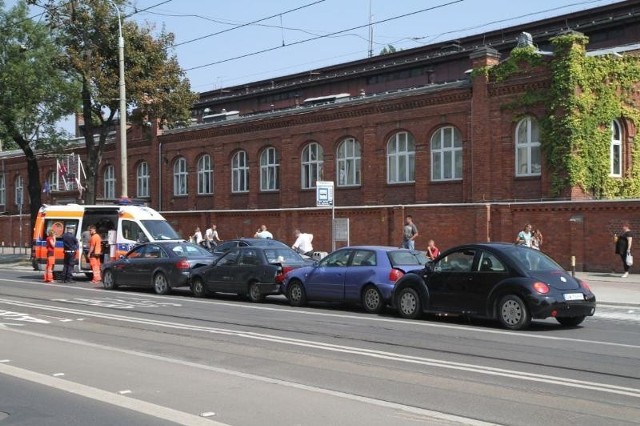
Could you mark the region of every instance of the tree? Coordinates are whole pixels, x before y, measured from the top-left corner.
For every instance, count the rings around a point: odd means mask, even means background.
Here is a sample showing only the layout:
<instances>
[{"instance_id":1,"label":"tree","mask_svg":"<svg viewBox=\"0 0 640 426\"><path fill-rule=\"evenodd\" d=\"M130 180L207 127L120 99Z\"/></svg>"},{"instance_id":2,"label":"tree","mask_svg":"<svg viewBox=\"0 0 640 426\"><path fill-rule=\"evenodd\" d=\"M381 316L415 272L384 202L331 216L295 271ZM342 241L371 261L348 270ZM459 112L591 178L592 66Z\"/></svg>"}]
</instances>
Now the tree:
<instances>
[{"instance_id":1,"label":"tree","mask_svg":"<svg viewBox=\"0 0 640 426\"><path fill-rule=\"evenodd\" d=\"M117 119L127 118L128 111L119 111L118 17L114 8L129 4L124 0L28 0L33 4L37 4L45 8L50 26L56 30L57 40L66 50L66 60L68 65L77 75L81 85L81 98L87 160L86 203L95 204L99 168L109 132L113 129ZM173 122L186 120L190 115L190 108L198 96L190 91L190 84L179 64L175 55L171 53L174 38L173 34L162 32L155 38L151 26L140 27L136 22L130 21L123 22L122 31L125 42L125 73L127 110L135 111L129 117L137 123L158 119L164 125L171 126Z\"/></svg>"},{"instance_id":2,"label":"tree","mask_svg":"<svg viewBox=\"0 0 640 426\"><path fill-rule=\"evenodd\" d=\"M380 51L379 55L384 55L394 53L398 50L392 45L390 44L386 46Z\"/></svg>"},{"instance_id":3,"label":"tree","mask_svg":"<svg viewBox=\"0 0 640 426\"><path fill-rule=\"evenodd\" d=\"M66 136L56 129L56 122L76 109L78 105L77 88L67 74L60 66L62 53L53 41L48 27L29 19L27 5L22 1L6 12L4 3L0 1L0 113L0 139L5 141L5 148L20 148L25 154L27 165L27 183L31 221L32 226L41 205L41 185L37 154L42 153L53 153L65 143Z\"/></svg>"}]
</instances>

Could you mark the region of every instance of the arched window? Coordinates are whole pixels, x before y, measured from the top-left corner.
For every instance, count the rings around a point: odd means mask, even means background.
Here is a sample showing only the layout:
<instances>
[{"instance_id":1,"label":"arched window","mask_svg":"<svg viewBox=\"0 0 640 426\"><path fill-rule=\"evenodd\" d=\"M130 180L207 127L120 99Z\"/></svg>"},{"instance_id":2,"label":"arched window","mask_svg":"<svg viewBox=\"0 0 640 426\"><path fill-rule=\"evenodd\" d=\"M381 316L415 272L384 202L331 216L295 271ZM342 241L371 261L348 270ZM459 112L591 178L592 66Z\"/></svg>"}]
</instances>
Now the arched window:
<instances>
[{"instance_id":1,"label":"arched window","mask_svg":"<svg viewBox=\"0 0 640 426\"><path fill-rule=\"evenodd\" d=\"M198 177L198 184L197 193L201 195L204 194L213 194L213 171L211 157L206 154L200 157L198 161L197 169Z\"/></svg>"},{"instance_id":2,"label":"arched window","mask_svg":"<svg viewBox=\"0 0 640 426\"><path fill-rule=\"evenodd\" d=\"M184 157L180 157L175 160L173 168L173 196L182 196L187 195L187 177L188 179L187 162Z\"/></svg>"},{"instance_id":3,"label":"arched window","mask_svg":"<svg viewBox=\"0 0 640 426\"><path fill-rule=\"evenodd\" d=\"M515 145L516 149L516 176L529 176L541 174L541 152L539 134L539 126L536 120L530 117L524 117L518 124L516 128L516 141Z\"/></svg>"},{"instance_id":4,"label":"arched window","mask_svg":"<svg viewBox=\"0 0 640 426\"><path fill-rule=\"evenodd\" d=\"M24 197L23 184L23 179L21 175L18 175L15 179L15 204L18 206L23 206L25 201L23 197Z\"/></svg>"},{"instance_id":5,"label":"arched window","mask_svg":"<svg viewBox=\"0 0 640 426\"><path fill-rule=\"evenodd\" d=\"M6 184L5 175L4 173L0 173L0 205L6 206Z\"/></svg>"},{"instance_id":6,"label":"arched window","mask_svg":"<svg viewBox=\"0 0 640 426\"><path fill-rule=\"evenodd\" d=\"M622 129L619 122L617 120L613 120L611 124L611 129L612 135L610 145L610 175L613 177L622 177Z\"/></svg>"},{"instance_id":7,"label":"arched window","mask_svg":"<svg viewBox=\"0 0 640 426\"><path fill-rule=\"evenodd\" d=\"M274 147L269 147L262 151L260 158L260 191L273 191L279 189L279 156L277 151Z\"/></svg>"},{"instance_id":8,"label":"arched window","mask_svg":"<svg viewBox=\"0 0 640 426\"><path fill-rule=\"evenodd\" d=\"M432 181L453 180L457 180L462 179L463 159L462 142L460 132L455 127L447 126L439 129L434 133L431 139L431 159Z\"/></svg>"},{"instance_id":9,"label":"arched window","mask_svg":"<svg viewBox=\"0 0 640 426\"><path fill-rule=\"evenodd\" d=\"M138 164L137 169L137 197L142 198L146 198L150 196L150 187L149 189L150 175L149 164L143 161Z\"/></svg>"},{"instance_id":10,"label":"arched window","mask_svg":"<svg viewBox=\"0 0 640 426\"><path fill-rule=\"evenodd\" d=\"M361 185L361 151L360 144L355 138L346 138L339 144L337 151L337 186L354 186Z\"/></svg>"},{"instance_id":11,"label":"arched window","mask_svg":"<svg viewBox=\"0 0 640 426\"><path fill-rule=\"evenodd\" d=\"M387 145L387 182L391 184L394 183L406 183L415 181L415 142L413 136L407 132L398 132L389 139Z\"/></svg>"},{"instance_id":12,"label":"arched window","mask_svg":"<svg viewBox=\"0 0 640 426\"><path fill-rule=\"evenodd\" d=\"M231 167L232 171L232 192L237 193L248 192L249 188L249 169L247 155L246 151L239 151L233 155Z\"/></svg>"},{"instance_id":13,"label":"arched window","mask_svg":"<svg viewBox=\"0 0 640 426\"><path fill-rule=\"evenodd\" d=\"M104 190L103 194L105 199L115 199L115 170L113 165L107 165L104 170L103 179Z\"/></svg>"},{"instance_id":14,"label":"arched window","mask_svg":"<svg viewBox=\"0 0 640 426\"><path fill-rule=\"evenodd\" d=\"M301 185L302 189L315 188L317 180L321 180L323 175L323 149L318 143L312 142L305 146L302 153L301 170Z\"/></svg>"}]
</instances>

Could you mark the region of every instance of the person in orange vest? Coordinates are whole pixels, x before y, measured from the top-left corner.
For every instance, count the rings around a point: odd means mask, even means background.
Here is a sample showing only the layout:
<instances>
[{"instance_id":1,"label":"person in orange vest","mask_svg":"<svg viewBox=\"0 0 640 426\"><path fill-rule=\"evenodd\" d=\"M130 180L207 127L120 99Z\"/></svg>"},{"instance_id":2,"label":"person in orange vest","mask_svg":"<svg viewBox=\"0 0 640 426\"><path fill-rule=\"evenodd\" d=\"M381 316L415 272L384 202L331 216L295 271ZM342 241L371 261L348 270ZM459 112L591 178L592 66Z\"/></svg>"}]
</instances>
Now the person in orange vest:
<instances>
[{"instance_id":1,"label":"person in orange vest","mask_svg":"<svg viewBox=\"0 0 640 426\"><path fill-rule=\"evenodd\" d=\"M89 228L90 233L89 248L88 254L89 260L93 274L93 279L92 277L91 283L99 283L101 280L101 270L100 272L101 263L100 259L102 254L102 247L101 245L102 241L100 235L97 233L95 225L91 225Z\"/></svg>"},{"instance_id":2,"label":"person in orange vest","mask_svg":"<svg viewBox=\"0 0 640 426\"><path fill-rule=\"evenodd\" d=\"M55 263L55 248L56 240L55 231L52 229L50 229L47 234L46 242L45 242L47 258L47 263L46 267L43 282L48 283L53 282L53 271Z\"/></svg>"}]
</instances>

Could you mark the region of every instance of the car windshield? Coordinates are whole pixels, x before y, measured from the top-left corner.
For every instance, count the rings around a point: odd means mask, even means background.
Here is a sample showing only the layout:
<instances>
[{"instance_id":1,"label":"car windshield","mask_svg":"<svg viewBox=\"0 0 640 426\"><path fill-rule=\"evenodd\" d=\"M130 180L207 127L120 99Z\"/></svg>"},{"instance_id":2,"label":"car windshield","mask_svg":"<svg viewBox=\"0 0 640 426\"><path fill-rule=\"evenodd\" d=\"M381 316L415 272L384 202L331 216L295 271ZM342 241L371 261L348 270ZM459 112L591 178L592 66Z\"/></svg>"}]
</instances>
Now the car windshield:
<instances>
[{"instance_id":1,"label":"car windshield","mask_svg":"<svg viewBox=\"0 0 640 426\"><path fill-rule=\"evenodd\" d=\"M211 255L207 250L197 245L190 243L184 242L186 243L177 244L171 247L171 251L178 256L189 258L200 257L207 257Z\"/></svg>"},{"instance_id":2,"label":"car windshield","mask_svg":"<svg viewBox=\"0 0 640 426\"><path fill-rule=\"evenodd\" d=\"M265 249L264 252L268 262L271 263L278 263L282 262L287 263L301 263L305 261L297 252L287 247L285 248L273 248Z\"/></svg>"},{"instance_id":3,"label":"car windshield","mask_svg":"<svg viewBox=\"0 0 640 426\"><path fill-rule=\"evenodd\" d=\"M391 262L392 266L405 265L425 265L428 261L428 259L424 253L419 251L399 250L388 252L389 258Z\"/></svg>"},{"instance_id":4,"label":"car windshield","mask_svg":"<svg viewBox=\"0 0 640 426\"><path fill-rule=\"evenodd\" d=\"M163 220L141 220L141 222L151 236L155 240L178 240L182 239L171 226L167 221Z\"/></svg>"},{"instance_id":5,"label":"car windshield","mask_svg":"<svg viewBox=\"0 0 640 426\"><path fill-rule=\"evenodd\" d=\"M560 270L563 271L564 269L549 257L540 251L526 247L514 245L507 248L505 252L514 262L520 265L527 271L556 271Z\"/></svg>"}]
</instances>

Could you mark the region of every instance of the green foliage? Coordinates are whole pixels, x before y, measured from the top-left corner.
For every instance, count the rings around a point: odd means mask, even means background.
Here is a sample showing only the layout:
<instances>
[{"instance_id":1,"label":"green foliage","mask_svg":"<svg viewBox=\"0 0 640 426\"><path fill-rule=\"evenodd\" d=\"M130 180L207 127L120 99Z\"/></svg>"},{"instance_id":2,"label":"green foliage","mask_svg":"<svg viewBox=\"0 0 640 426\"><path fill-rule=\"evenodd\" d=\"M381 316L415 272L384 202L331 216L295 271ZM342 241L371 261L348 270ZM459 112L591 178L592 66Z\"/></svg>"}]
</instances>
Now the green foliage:
<instances>
[{"instance_id":1,"label":"green foliage","mask_svg":"<svg viewBox=\"0 0 640 426\"><path fill-rule=\"evenodd\" d=\"M512 50L509 57L498 66L490 68L487 71L489 76L492 81L501 82L524 70L538 66L543 63L542 57L532 45L527 47L517 47Z\"/></svg>"}]
</instances>

